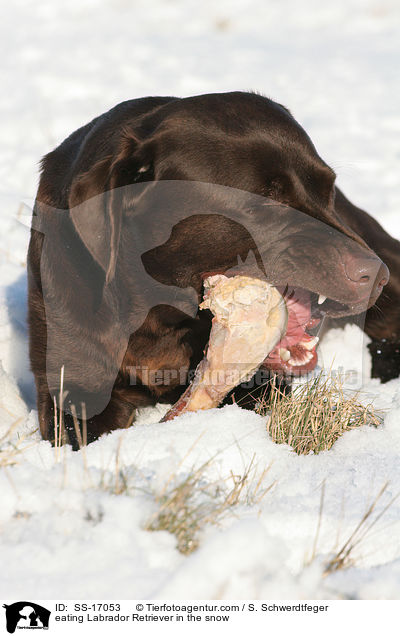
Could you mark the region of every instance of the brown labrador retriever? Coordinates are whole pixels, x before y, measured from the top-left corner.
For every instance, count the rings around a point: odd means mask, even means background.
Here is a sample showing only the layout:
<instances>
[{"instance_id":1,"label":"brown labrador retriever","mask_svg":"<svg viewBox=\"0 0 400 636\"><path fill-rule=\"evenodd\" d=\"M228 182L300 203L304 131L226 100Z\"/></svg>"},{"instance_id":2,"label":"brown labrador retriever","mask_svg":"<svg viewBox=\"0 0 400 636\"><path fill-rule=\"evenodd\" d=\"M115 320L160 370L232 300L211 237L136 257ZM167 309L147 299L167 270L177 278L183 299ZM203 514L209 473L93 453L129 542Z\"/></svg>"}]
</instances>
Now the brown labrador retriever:
<instances>
[{"instance_id":1,"label":"brown labrador retriever","mask_svg":"<svg viewBox=\"0 0 400 636\"><path fill-rule=\"evenodd\" d=\"M77 448L76 424L86 421L88 442L111 430L131 425L138 407L160 402L173 403L185 389L208 341L212 316L208 310L198 311L205 276L215 273L245 272L265 279L286 294L289 318L283 357L275 350L264 364L278 373L304 372L316 365L315 343L311 331L324 314L339 318L367 312L365 330L376 344L384 339L392 357L388 370L380 371L384 380L400 372L395 350L399 340L400 246L369 215L353 206L335 186L335 174L319 157L310 139L285 107L254 93L235 92L186 98L152 97L124 102L78 130L44 158L34 214L29 252L29 315L31 364L36 381L40 427L44 438L54 441L61 415L71 443ZM381 258L389 265L392 277L381 295L390 273ZM380 372L379 362L375 361L374 372Z\"/></svg>"}]
</instances>

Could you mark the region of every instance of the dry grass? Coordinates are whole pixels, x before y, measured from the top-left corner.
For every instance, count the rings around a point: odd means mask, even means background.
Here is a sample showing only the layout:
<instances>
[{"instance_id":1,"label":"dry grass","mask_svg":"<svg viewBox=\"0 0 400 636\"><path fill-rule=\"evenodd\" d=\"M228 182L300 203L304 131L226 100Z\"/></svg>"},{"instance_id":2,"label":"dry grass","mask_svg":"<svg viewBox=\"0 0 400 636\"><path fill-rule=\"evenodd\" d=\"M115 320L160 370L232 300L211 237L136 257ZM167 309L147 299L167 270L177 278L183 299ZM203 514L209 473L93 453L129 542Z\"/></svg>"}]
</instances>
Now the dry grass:
<instances>
[{"instance_id":1,"label":"dry grass","mask_svg":"<svg viewBox=\"0 0 400 636\"><path fill-rule=\"evenodd\" d=\"M385 483L375 498L371 503L355 528L341 546L325 564L324 574L328 575L339 570L345 569L355 564L354 556L354 550L364 539L371 530L382 517L393 503L399 497L400 493L393 497L378 513L376 510L378 504L386 491L389 484Z\"/></svg>"},{"instance_id":2,"label":"dry grass","mask_svg":"<svg viewBox=\"0 0 400 636\"><path fill-rule=\"evenodd\" d=\"M356 559L355 552L375 525L380 521L387 511L399 497L400 493L391 498L388 503L378 510L379 505L389 486L389 482L385 482L370 504L368 504L364 513L358 522L355 527L344 541L340 542L338 537L336 545L329 557L322 559L323 567L323 575L327 576L333 573L356 565ZM321 489L320 505L316 532L312 552L310 557L306 557L304 561L305 567L309 566L319 555L318 544L320 531L323 521L323 515L326 485L324 480Z\"/></svg>"},{"instance_id":3,"label":"dry grass","mask_svg":"<svg viewBox=\"0 0 400 636\"><path fill-rule=\"evenodd\" d=\"M100 478L97 487L114 495L123 495L134 496L138 488L135 484L136 477L140 474L136 466L123 467L121 460L121 450L123 441L125 437L126 430L119 439L115 455L115 465L113 470L109 467L102 467ZM83 459L85 470L87 472L87 467L86 456ZM85 447L83 447L80 452L85 453ZM90 486L93 487L93 482Z\"/></svg>"},{"instance_id":4,"label":"dry grass","mask_svg":"<svg viewBox=\"0 0 400 636\"><path fill-rule=\"evenodd\" d=\"M226 484L208 482L204 474L210 463L209 461L196 469L191 470L187 476L179 478L175 475L170 479L168 484L158 493L153 493L158 509L146 525L145 529L151 531L167 531L176 537L178 550L187 556L199 547L199 534L208 525L218 525L226 516L234 514L235 508L239 505L253 505L259 503L274 484L263 486L264 479L269 470L269 466L256 479L252 460L241 476L231 474Z\"/></svg>"},{"instance_id":5,"label":"dry grass","mask_svg":"<svg viewBox=\"0 0 400 636\"><path fill-rule=\"evenodd\" d=\"M17 463L19 457L23 451L30 447L23 443L35 432L24 435L20 435L17 440L13 440L13 434L16 428L21 424L22 418L19 418L12 424L4 435L0 439L0 468L5 468L13 465ZM34 445L36 441L31 444Z\"/></svg>"},{"instance_id":6,"label":"dry grass","mask_svg":"<svg viewBox=\"0 0 400 636\"><path fill-rule=\"evenodd\" d=\"M155 511L145 524L144 529L151 532L166 531L175 536L178 550L186 556L196 550L199 546L201 532L209 525L219 525L227 516L235 514L235 509L239 506L249 506L258 505L275 484L274 481L266 483L266 478L271 466L267 466L264 470L257 470L255 463L255 454L241 474L230 473L229 477L212 482L207 474L216 457L212 457L200 467L182 471L182 465L197 442L193 444L161 489L149 488L146 480L141 478L140 470L135 466L121 467L120 454L123 437L121 435L115 456L115 470L102 470L100 478L96 485L91 484L90 488L98 488L113 495L122 495L135 497L139 492L155 503Z\"/></svg>"},{"instance_id":7,"label":"dry grass","mask_svg":"<svg viewBox=\"0 0 400 636\"><path fill-rule=\"evenodd\" d=\"M217 525L230 515L234 515L237 506L253 506L258 504L271 489L275 485L275 481L266 481L271 465L259 470L255 463L255 454L248 465L244 465L242 474L231 473L227 478L210 481L208 473L217 456L212 457L199 467L183 471L182 467L200 438L194 442L161 489L149 488L147 480L141 476L141 472L136 466L122 467L120 458L121 448L124 437L122 434L116 450L114 470L104 470L96 486L91 485L114 495L136 496L139 492L155 503L155 511L144 525L146 531L166 531L175 536L178 550L183 554L187 555L199 548L200 534L209 525Z\"/></svg>"},{"instance_id":8,"label":"dry grass","mask_svg":"<svg viewBox=\"0 0 400 636\"><path fill-rule=\"evenodd\" d=\"M363 405L359 400L357 393L349 397L345 394L341 377L321 374L308 383L295 387L290 394L285 394L278 385L275 379L271 382L271 390L268 396L266 392L255 408L258 413L269 416L267 423L267 430L274 442L291 445L297 454L317 453L330 449L336 440L345 432L364 425L379 426L382 422L382 416L375 411L372 405Z\"/></svg>"}]
</instances>

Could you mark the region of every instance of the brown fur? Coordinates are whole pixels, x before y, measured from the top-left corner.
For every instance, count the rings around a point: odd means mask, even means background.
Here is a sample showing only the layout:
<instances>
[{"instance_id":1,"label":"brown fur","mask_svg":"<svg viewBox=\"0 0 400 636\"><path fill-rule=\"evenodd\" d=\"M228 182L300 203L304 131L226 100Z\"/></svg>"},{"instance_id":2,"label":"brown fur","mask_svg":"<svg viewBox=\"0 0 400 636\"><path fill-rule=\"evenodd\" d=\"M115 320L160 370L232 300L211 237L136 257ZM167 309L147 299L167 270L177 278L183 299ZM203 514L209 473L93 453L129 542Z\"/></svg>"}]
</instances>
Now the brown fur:
<instances>
[{"instance_id":1,"label":"brown fur","mask_svg":"<svg viewBox=\"0 0 400 636\"><path fill-rule=\"evenodd\" d=\"M210 331L210 313L193 310L201 299L203 278L206 272L226 271L257 250L253 237L262 240L264 263L270 263L266 276L274 284L292 275L292 283L324 294L348 305L347 314L357 313L367 284L379 310L369 309L365 328L371 337L398 340L400 279L399 247L368 214L354 207L334 185L334 172L320 159L307 135L284 107L253 93L229 93L182 99L163 97L126 101L78 130L43 159L29 253L29 314L31 366L36 380L40 426L43 438L54 440L53 396L57 394L60 369L64 364L66 392L63 418L72 443L76 447L71 411L72 402L82 419L82 403L88 412L88 442L110 430L131 425L137 407L176 400L186 387L189 375L201 359ZM149 201L158 194L148 184L171 181L217 184L209 199L200 187L199 199L211 213L179 218L179 210L171 207L155 212ZM148 274L158 289L184 290L180 301L148 303L149 285L142 282ZM303 213L298 227L287 230L285 221L290 215L287 205ZM278 202L276 216L267 216L259 201L262 196ZM144 243L151 232L154 246L138 254L134 247L141 230ZM388 273L376 255L387 261L393 276L383 295L377 299ZM226 188L235 188L242 193L233 212ZM313 219L335 230L328 242ZM300 236L308 237L303 251L292 251ZM379 270L376 281L368 280ZM135 191L124 188L135 183Z\"/></svg>"}]
</instances>

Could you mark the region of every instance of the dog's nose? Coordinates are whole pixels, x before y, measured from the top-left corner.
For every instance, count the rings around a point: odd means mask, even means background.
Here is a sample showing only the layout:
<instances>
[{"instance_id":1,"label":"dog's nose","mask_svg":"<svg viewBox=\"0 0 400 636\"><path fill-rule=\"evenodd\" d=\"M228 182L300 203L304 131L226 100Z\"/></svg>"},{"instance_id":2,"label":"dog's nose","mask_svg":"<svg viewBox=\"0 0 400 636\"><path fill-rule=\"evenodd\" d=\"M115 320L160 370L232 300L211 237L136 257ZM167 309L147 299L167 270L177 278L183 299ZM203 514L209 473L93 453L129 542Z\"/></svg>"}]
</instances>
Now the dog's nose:
<instances>
[{"instance_id":1,"label":"dog's nose","mask_svg":"<svg viewBox=\"0 0 400 636\"><path fill-rule=\"evenodd\" d=\"M386 265L376 258L369 258L353 256L349 255L344 262L345 271L348 278L353 282L357 284L357 290L362 296L363 290L369 291L372 296L380 293L389 280L389 271Z\"/></svg>"}]
</instances>

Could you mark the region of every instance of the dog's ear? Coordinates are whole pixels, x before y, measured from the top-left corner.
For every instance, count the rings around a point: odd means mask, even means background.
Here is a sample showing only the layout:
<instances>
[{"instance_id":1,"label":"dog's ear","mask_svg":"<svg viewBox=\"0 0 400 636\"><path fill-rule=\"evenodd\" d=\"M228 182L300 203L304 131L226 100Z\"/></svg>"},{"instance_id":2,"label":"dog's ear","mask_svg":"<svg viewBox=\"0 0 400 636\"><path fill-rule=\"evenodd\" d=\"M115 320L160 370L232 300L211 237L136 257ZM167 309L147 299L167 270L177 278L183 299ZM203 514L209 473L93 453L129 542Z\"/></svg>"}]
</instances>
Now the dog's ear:
<instances>
[{"instance_id":1,"label":"dog's ear","mask_svg":"<svg viewBox=\"0 0 400 636\"><path fill-rule=\"evenodd\" d=\"M114 277L118 253L123 215L126 197L124 186L152 180L152 171L140 152L140 143L129 130L122 133L118 152L114 155L109 155L98 161L86 172L77 176L72 183L69 196L69 206L71 218L76 230L92 256L105 272L107 285ZM129 203L133 203L131 194Z\"/></svg>"}]
</instances>

